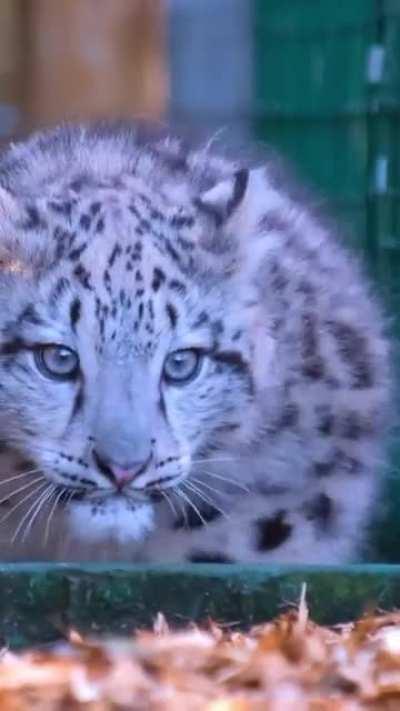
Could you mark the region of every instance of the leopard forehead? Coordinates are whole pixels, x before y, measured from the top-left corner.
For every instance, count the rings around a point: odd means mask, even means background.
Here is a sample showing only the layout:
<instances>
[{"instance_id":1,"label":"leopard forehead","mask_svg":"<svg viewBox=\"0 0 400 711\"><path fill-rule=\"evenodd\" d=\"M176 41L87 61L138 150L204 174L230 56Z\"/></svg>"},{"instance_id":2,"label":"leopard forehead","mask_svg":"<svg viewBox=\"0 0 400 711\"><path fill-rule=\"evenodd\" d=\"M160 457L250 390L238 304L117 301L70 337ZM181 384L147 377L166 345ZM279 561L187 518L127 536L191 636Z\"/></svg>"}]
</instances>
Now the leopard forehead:
<instances>
[{"instance_id":1,"label":"leopard forehead","mask_svg":"<svg viewBox=\"0 0 400 711\"><path fill-rule=\"evenodd\" d=\"M30 322L35 328L51 316L58 328L61 322L77 336L81 328L86 331L86 342L101 352L106 348L130 344L130 350L152 353L160 342L172 342L174 337L179 346L201 345L211 349L219 347L225 337L238 340L240 316L239 299L231 315L223 297L224 289L229 289L229 280L221 279L224 261L215 260L212 270L199 241L205 226L192 204L172 204L169 197L156 190L149 189L140 179L121 175L118 185L92 185L77 196L68 191L28 202L25 206L26 214L21 228L25 234L38 233L52 245L48 257L48 266L39 280L40 301L24 303L17 319L19 325Z\"/></svg>"}]
</instances>

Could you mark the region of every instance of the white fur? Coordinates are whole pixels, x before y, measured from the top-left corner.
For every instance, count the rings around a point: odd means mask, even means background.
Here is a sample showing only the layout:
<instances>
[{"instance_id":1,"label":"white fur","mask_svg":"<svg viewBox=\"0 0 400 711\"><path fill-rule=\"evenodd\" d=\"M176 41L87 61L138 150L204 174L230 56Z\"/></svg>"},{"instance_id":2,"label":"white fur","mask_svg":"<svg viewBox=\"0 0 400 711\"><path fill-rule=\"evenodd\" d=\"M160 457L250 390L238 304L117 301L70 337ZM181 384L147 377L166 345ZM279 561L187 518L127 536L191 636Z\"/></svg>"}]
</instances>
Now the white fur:
<instances>
[{"instance_id":1,"label":"white fur","mask_svg":"<svg viewBox=\"0 0 400 711\"><path fill-rule=\"evenodd\" d=\"M104 541L111 539L124 546L128 546L133 543L141 542L151 531L154 527L154 511L152 506L148 504L137 505L134 510L123 498L115 498L107 501L97 513L91 510L91 504L78 502L68 510L69 525L74 532L84 533L85 543L91 544L95 542L100 544Z\"/></svg>"}]
</instances>

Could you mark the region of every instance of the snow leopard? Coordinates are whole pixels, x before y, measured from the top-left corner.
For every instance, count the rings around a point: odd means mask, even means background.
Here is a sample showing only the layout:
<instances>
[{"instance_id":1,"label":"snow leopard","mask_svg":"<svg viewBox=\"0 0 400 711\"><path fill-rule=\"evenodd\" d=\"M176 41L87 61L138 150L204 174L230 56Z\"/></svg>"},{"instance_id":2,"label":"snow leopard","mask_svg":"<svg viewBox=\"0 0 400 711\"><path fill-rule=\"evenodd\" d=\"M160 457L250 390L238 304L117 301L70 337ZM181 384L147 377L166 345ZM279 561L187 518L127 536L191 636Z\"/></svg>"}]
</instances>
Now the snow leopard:
<instances>
[{"instance_id":1,"label":"snow leopard","mask_svg":"<svg viewBox=\"0 0 400 711\"><path fill-rule=\"evenodd\" d=\"M7 147L0 158L0 434L2 445L0 493L0 555L3 560L121 560L145 563L343 563L361 559L368 523L379 496L390 415L391 365L384 313L359 263L311 201L303 201L274 167L274 161L234 157L209 143L193 145L170 133L156 136L132 123L103 122L49 127Z\"/></svg>"}]
</instances>

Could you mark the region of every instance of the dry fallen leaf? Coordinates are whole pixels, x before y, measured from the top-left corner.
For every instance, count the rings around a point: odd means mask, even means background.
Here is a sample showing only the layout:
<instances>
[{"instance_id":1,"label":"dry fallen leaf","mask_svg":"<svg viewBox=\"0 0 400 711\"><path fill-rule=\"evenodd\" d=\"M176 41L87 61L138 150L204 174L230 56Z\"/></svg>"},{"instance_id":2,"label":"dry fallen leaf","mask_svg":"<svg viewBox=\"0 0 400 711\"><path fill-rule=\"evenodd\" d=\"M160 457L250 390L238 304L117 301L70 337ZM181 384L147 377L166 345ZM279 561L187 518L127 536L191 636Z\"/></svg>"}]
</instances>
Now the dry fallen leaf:
<instances>
[{"instance_id":1,"label":"dry fallen leaf","mask_svg":"<svg viewBox=\"0 0 400 711\"><path fill-rule=\"evenodd\" d=\"M0 711L60 711L64 710L107 711L126 709L165 711L370 711L395 711L400 709L400 612L374 616L370 613L354 623L330 628L320 626L310 621L303 591L298 610L291 610L272 621L254 627L246 633L219 626L211 620L204 629L192 624L184 630L173 631L161 613L157 616L153 630L137 632L131 639L87 640L74 630L70 632L66 643L46 652L32 650L17 654L5 650L0 656Z\"/></svg>"}]
</instances>

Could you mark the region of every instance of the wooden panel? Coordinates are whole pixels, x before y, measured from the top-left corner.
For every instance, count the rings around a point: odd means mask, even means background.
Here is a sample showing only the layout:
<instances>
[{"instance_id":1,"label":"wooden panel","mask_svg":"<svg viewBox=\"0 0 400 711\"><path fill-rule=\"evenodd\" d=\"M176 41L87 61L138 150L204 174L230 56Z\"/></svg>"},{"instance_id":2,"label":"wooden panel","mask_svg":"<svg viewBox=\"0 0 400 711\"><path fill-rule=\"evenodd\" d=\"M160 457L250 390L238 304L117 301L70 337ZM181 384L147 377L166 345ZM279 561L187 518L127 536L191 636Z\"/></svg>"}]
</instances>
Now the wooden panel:
<instances>
[{"instance_id":1,"label":"wooden panel","mask_svg":"<svg viewBox=\"0 0 400 711\"><path fill-rule=\"evenodd\" d=\"M13 103L19 101L21 92L20 85L21 36L21 30L19 6L18 0L1 0L0 5L0 102Z\"/></svg>"},{"instance_id":2,"label":"wooden panel","mask_svg":"<svg viewBox=\"0 0 400 711\"><path fill-rule=\"evenodd\" d=\"M37 125L71 118L144 116L158 119L164 112L167 88L164 31L164 0L56 0L27 0L25 21L27 25L26 92L26 110L30 124Z\"/></svg>"}]
</instances>

